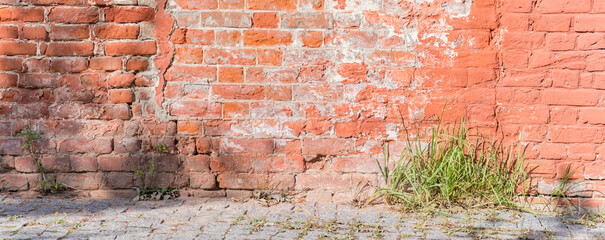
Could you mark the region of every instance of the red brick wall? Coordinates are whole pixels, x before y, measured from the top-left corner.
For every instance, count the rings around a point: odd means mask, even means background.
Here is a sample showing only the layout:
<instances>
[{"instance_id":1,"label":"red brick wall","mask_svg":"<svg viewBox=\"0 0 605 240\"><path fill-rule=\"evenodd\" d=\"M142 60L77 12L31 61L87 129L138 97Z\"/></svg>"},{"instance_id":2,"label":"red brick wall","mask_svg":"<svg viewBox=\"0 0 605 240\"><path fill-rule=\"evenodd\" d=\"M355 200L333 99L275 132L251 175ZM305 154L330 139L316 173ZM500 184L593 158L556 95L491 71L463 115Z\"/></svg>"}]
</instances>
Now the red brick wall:
<instances>
[{"instance_id":1,"label":"red brick wall","mask_svg":"<svg viewBox=\"0 0 605 240\"><path fill-rule=\"evenodd\" d=\"M41 133L42 162L68 185L98 194L117 189L128 189L136 180L131 170L153 157L160 160L160 182L201 194L222 194L266 187L278 183L280 188L308 191L311 197L343 199L360 180L377 181L376 158L380 158L382 142L404 139L398 128L400 112L407 123L433 124L447 101L446 121L455 121L465 114L476 128L489 132L497 131L514 140L520 132L529 146L528 158L541 165L537 171L541 186L548 187L566 165L571 164L588 180L587 189L603 189L604 152L605 27L600 19L605 18L605 5L595 0L570 1L492 0L459 1L337 0L86 0L0 0L0 115L0 173L4 190L25 190L35 188L37 176L30 160L20 150L20 139L15 137L26 125ZM164 143L172 153L161 156L151 153L156 143Z\"/></svg>"}]
</instances>

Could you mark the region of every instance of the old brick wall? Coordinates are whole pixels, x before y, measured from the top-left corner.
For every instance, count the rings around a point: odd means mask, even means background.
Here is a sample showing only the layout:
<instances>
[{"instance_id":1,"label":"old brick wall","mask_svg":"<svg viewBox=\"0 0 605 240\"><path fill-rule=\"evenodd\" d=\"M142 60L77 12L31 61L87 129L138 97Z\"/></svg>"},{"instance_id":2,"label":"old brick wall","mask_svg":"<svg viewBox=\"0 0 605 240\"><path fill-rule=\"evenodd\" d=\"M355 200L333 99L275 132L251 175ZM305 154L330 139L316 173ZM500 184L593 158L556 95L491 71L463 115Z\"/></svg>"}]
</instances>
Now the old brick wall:
<instances>
[{"instance_id":1,"label":"old brick wall","mask_svg":"<svg viewBox=\"0 0 605 240\"><path fill-rule=\"evenodd\" d=\"M605 24L605 5L596 0L501 1L491 0L404 0L103 0L0 0L0 115L0 150L2 155L0 181L4 190L27 190L36 188L37 176L33 164L20 149L21 140L15 136L27 126L42 134L39 143L45 165L67 184L96 196L125 192L137 181L132 170L151 160L159 163L158 183L186 189L197 195L224 195L280 184L278 188L307 191L309 198L341 200L350 196L359 181L377 182L375 159L381 158L382 143L389 140L394 154L404 137L399 128L400 119L425 126L433 124L447 101L446 121L455 121L465 114L475 128L514 140L522 132L531 162L540 165L535 173L544 192L570 163L577 170L577 177L586 179L585 190L603 189L605 116ZM152 153L157 143L167 145L170 154ZM603 195L595 192L593 202L598 203Z\"/></svg>"}]
</instances>

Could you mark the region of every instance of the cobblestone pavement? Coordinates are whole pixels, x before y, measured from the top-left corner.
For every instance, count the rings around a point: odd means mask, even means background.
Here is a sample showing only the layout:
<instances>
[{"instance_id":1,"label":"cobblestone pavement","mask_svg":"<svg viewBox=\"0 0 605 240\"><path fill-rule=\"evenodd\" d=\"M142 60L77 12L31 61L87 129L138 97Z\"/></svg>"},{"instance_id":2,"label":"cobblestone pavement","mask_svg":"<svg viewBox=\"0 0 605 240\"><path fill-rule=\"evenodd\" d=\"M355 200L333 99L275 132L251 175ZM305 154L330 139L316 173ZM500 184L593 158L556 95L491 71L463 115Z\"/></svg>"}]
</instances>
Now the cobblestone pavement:
<instances>
[{"instance_id":1,"label":"cobblestone pavement","mask_svg":"<svg viewBox=\"0 0 605 240\"><path fill-rule=\"evenodd\" d=\"M557 217L553 215L534 215L529 213L507 212L472 212L452 214L434 214L426 213L404 214L389 210L385 207L355 208L350 206L325 203L283 203L266 208L254 202L238 203L222 199L182 199L154 202L132 202L122 199L99 200L87 199L20 199L0 194L0 236L5 239L273 239L482 239L605 239L605 224L584 221L580 224L579 217Z\"/></svg>"}]
</instances>

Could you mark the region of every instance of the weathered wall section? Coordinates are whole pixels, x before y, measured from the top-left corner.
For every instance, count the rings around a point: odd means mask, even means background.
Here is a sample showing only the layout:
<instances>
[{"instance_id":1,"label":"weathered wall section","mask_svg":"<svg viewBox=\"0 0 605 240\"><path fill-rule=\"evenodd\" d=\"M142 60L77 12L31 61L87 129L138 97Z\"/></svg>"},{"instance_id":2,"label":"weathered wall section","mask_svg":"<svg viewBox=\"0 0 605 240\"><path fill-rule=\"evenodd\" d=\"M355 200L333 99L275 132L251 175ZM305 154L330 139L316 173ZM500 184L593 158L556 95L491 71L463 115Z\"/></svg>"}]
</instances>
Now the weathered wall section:
<instances>
[{"instance_id":1,"label":"weathered wall section","mask_svg":"<svg viewBox=\"0 0 605 240\"><path fill-rule=\"evenodd\" d=\"M281 189L306 190L310 198L343 199L360 180L377 181L376 158L380 158L382 141L393 141L394 153L403 135L399 128L400 114L407 123L433 124L447 100L446 121L455 121L465 114L476 127L487 132L499 132L513 140L522 132L532 160L539 165L540 182L545 190L568 164L578 167L577 176L588 179L587 189L602 189L603 163L605 63L605 5L595 0L570 1L422 0L409 1L387 0L113 0L0 0L0 137L0 186L7 190L35 189L37 178L33 164L20 150L21 140L15 136L27 126L42 134L40 143L44 164L68 185L99 195L131 187L136 181L133 170L151 160L158 162L160 184L186 188L199 195L236 194L241 190L264 188L278 184ZM167 145L170 154L152 154L157 143Z\"/></svg>"}]
</instances>

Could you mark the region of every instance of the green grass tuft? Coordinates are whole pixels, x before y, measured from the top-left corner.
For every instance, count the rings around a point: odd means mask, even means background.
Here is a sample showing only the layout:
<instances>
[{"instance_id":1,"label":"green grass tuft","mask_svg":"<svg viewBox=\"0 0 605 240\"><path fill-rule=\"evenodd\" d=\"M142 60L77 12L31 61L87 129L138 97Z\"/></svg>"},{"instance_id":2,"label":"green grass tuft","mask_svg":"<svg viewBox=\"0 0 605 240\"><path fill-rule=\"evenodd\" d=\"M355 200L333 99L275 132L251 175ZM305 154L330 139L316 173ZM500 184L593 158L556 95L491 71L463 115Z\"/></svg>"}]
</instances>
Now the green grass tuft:
<instances>
[{"instance_id":1,"label":"green grass tuft","mask_svg":"<svg viewBox=\"0 0 605 240\"><path fill-rule=\"evenodd\" d=\"M515 151L513 146L504 146L502 142L481 136L471 135L462 117L461 123L443 127L441 122L423 134L418 130L416 136L427 136L418 141L406 140L407 145L397 160L393 160L389 157L386 145L383 149L385 158L383 163L377 160L385 186L377 190L375 196L380 196L389 204L397 205L406 210L414 210L430 207L448 208L454 206L470 207L489 206L497 206L512 207L516 206L514 198L525 191L525 184L528 176L527 168L524 164L524 152L519 145ZM408 129L404 128L406 136L410 136Z\"/></svg>"}]
</instances>

